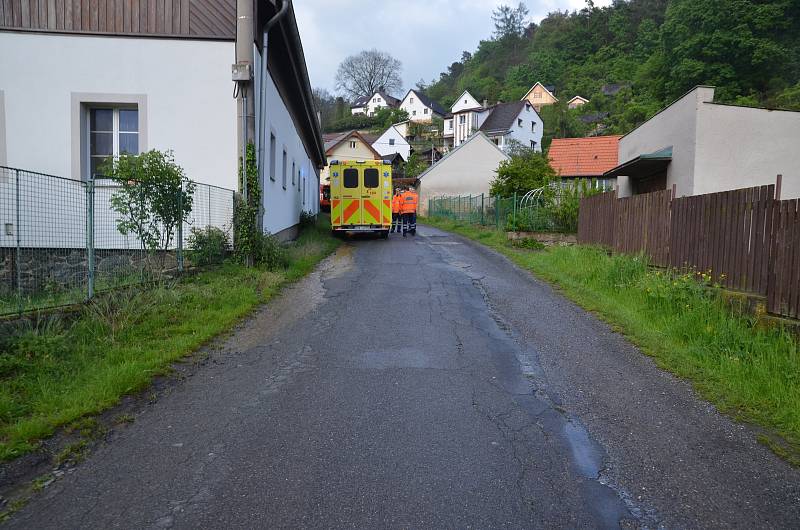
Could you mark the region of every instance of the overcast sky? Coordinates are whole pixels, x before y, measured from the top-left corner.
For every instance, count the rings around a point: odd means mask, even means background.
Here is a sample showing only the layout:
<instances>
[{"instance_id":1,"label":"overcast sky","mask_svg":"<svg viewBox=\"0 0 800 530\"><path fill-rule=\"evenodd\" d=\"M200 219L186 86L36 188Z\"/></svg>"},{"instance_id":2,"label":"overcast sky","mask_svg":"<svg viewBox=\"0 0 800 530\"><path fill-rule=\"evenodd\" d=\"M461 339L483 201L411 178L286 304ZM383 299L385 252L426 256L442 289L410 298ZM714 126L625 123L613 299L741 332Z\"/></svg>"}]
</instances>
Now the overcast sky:
<instances>
[{"instance_id":1,"label":"overcast sky","mask_svg":"<svg viewBox=\"0 0 800 530\"><path fill-rule=\"evenodd\" d=\"M402 62L405 88L413 87L418 80L423 79L428 83L454 61L460 59L463 50L474 52L479 41L491 36L493 29L491 18L492 9L501 4L517 5L517 0L295 0L294 5L312 85L334 91L336 68L344 58L365 49L376 48L390 53ZM585 4L585 0L538 0L524 2L529 9L531 20L538 22L551 11L581 9ZM595 5L602 6L610 4L610 0L596 0ZM399 98L405 94L394 94Z\"/></svg>"}]
</instances>

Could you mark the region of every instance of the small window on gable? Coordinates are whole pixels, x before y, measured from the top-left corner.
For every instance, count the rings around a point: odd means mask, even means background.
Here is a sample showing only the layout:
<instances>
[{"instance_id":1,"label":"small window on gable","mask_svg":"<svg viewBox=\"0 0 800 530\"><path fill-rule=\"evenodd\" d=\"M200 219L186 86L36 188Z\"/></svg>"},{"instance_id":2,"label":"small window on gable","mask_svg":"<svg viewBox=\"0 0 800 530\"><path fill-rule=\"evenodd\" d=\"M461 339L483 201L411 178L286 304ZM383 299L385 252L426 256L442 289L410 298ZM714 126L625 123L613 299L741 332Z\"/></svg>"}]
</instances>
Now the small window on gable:
<instances>
[{"instance_id":1,"label":"small window on gable","mask_svg":"<svg viewBox=\"0 0 800 530\"><path fill-rule=\"evenodd\" d=\"M394 138L390 138L389 141L389 145L393 146L394 144L395 146L395 140Z\"/></svg>"},{"instance_id":2,"label":"small window on gable","mask_svg":"<svg viewBox=\"0 0 800 530\"><path fill-rule=\"evenodd\" d=\"M355 141L350 141L350 148L352 149L356 149L357 145L357 142Z\"/></svg>"},{"instance_id":3,"label":"small window on gable","mask_svg":"<svg viewBox=\"0 0 800 530\"><path fill-rule=\"evenodd\" d=\"M531 132L535 132L535 127L536 123L535 121L531 121Z\"/></svg>"},{"instance_id":4,"label":"small window on gable","mask_svg":"<svg viewBox=\"0 0 800 530\"><path fill-rule=\"evenodd\" d=\"M426 108L423 111L423 113L427 115L428 114L428 110L430 109Z\"/></svg>"},{"instance_id":5,"label":"small window on gable","mask_svg":"<svg viewBox=\"0 0 800 530\"><path fill-rule=\"evenodd\" d=\"M414 99L412 96L410 99L410 104L413 104L414 103Z\"/></svg>"},{"instance_id":6,"label":"small window on gable","mask_svg":"<svg viewBox=\"0 0 800 530\"><path fill-rule=\"evenodd\" d=\"M518 127L522 127L523 121L521 118L518 118Z\"/></svg>"},{"instance_id":7,"label":"small window on gable","mask_svg":"<svg viewBox=\"0 0 800 530\"><path fill-rule=\"evenodd\" d=\"M416 116L416 112L417 114L416 110L413 110L412 112L412 116Z\"/></svg>"},{"instance_id":8,"label":"small window on gable","mask_svg":"<svg viewBox=\"0 0 800 530\"><path fill-rule=\"evenodd\" d=\"M535 92L533 95L534 99L541 99L542 95L540 92Z\"/></svg>"},{"instance_id":9,"label":"small window on gable","mask_svg":"<svg viewBox=\"0 0 800 530\"><path fill-rule=\"evenodd\" d=\"M292 163L292 186L296 185L295 184L295 175L296 165L294 160Z\"/></svg>"}]
</instances>

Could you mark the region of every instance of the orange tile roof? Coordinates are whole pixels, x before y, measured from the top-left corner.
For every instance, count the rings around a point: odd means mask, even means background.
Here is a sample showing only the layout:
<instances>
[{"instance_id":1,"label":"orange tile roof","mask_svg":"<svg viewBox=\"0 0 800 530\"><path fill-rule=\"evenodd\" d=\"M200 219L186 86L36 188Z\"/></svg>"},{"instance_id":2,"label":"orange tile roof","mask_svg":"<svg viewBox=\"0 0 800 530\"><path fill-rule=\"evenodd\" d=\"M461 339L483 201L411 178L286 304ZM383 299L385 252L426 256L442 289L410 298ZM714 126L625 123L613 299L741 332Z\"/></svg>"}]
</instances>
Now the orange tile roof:
<instances>
[{"instance_id":1,"label":"orange tile roof","mask_svg":"<svg viewBox=\"0 0 800 530\"><path fill-rule=\"evenodd\" d=\"M563 177L584 177L599 176L618 165L618 143L621 136L596 136L598 137L553 139L548 152L549 162L559 175Z\"/></svg>"}]
</instances>

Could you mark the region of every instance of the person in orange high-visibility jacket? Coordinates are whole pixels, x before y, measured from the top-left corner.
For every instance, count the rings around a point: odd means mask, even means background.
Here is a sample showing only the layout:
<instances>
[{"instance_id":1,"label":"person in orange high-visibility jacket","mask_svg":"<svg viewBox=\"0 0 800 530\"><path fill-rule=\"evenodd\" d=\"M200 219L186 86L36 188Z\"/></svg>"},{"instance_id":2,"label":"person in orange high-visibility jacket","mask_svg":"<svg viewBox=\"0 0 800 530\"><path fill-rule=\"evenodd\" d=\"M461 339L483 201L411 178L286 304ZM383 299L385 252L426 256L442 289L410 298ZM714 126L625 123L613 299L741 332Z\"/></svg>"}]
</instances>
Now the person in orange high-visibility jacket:
<instances>
[{"instance_id":1,"label":"person in orange high-visibility jacket","mask_svg":"<svg viewBox=\"0 0 800 530\"><path fill-rule=\"evenodd\" d=\"M405 237L407 232L411 232L412 236L416 234L416 215L418 203L418 196L416 192L413 188L409 187L401 196L401 213L403 218L402 222L403 226L403 237Z\"/></svg>"},{"instance_id":2,"label":"person in orange high-visibility jacket","mask_svg":"<svg viewBox=\"0 0 800 530\"><path fill-rule=\"evenodd\" d=\"M401 229L401 192L400 188L396 188L392 201L392 226L390 231L393 233L400 233Z\"/></svg>"}]
</instances>

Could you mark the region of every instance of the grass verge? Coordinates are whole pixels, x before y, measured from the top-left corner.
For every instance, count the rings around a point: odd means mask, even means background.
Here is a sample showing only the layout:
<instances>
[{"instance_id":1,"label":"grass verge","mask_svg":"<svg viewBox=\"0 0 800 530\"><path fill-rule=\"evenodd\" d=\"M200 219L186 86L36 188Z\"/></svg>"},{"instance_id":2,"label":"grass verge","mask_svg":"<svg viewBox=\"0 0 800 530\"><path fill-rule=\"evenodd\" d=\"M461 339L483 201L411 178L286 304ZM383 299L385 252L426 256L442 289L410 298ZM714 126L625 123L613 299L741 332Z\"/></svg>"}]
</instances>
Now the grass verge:
<instances>
[{"instance_id":1,"label":"grass verge","mask_svg":"<svg viewBox=\"0 0 800 530\"><path fill-rule=\"evenodd\" d=\"M656 361L659 366L691 381L699 394L723 411L739 420L753 423L766 429L770 436L761 436L776 453L794 463L800 462L800 347L790 333L780 328L761 326L757 317L733 310L716 289L709 289L691 274L670 274L650 268L642 256L609 255L601 249L590 247L555 247L539 252L510 246L505 233L447 220L426 219L421 222L474 239L504 254L515 263L560 288L566 296L611 324Z\"/></svg>"},{"instance_id":2,"label":"grass verge","mask_svg":"<svg viewBox=\"0 0 800 530\"><path fill-rule=\"evenodd\" d=\"M329 227L321 220L317 226L306 228L297 241L287 246L287 266L272 271L227 264L182 280L148 289L134 288L110 293L83 307L76 317L68 319L51 314L27 321L17 330L0 340L0 459L9 460L34 449L39 441L84 416L97 413L116 404L123 395L139 391L148 386L154 376L169 373L171 363L195 350L210 339L229 328L256 307L276 294L283 285L309 273L319 261L335 249L340 242L330 236Z\"/></svg>"}]
</instances>

